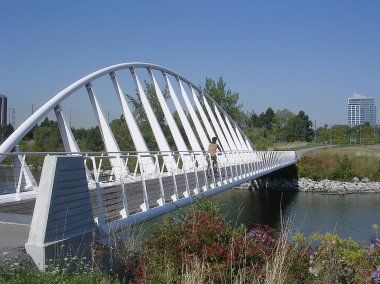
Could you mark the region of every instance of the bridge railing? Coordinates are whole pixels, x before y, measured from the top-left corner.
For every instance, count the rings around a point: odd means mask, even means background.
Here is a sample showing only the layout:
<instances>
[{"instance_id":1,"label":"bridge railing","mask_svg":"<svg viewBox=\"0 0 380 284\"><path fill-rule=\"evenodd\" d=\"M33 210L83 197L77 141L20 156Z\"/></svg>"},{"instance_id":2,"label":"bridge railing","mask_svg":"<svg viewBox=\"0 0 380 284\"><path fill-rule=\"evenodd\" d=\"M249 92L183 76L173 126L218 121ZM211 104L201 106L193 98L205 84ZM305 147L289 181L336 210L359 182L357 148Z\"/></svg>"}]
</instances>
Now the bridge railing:
<instances>
[{"instance_id":1,"label":"bridge railing","mask_svg":"<svg viewBox=\"0 0 380 284\"><path fill-rule=\"evenodd\" d=\"M86 174L90 190L96 191L106 202L94 201L100 211L106 210L110 216L113 211L112 220L140 212L145 212L152 208L183 199L195 194L199 194L220 186L229 184L246 178L264 174L295 162L295 153L291 151L231 151L219 153L216 160L215 171L211 167L212 156L204 152L157 152L135 153L131 152L125 153L96 153L92 152L72 153L16 153L8 154L0 167L0 203L31 198L35 198L38 191L44 156L51 155L79 155L84 156ZM113 202L114 209L105 208ZM107 192L112 192L112 198L106 197ZM134 194L133 202L128 199ZM118 163L110 163L116 159ZM154 168L148 166L153 164Z\"/></svg>"},{"instance_id":2,"label":"bridge railing","mask_svg":"<svg viewBox=\"0 0 380 284\"><path fill-rule=\"evenodd\" d=\"M180 207L186 206L198 199L202 199L237 186L243 183L290 165L296 162L295 152L232 151L220 153L216 161L215 170L209 166L212 158L209 154L201 152L133 153L75 153L45 156L40 178L35 179L30 168L40 170L40 162L43 156L27 153L15 153L9 156L7 160L12 161L14 166L9 166L8 171L13 172L15 184L14 193L0 195L0 208L12 207L18 200L35 198L35 203L31 200L27 202L34 207L34 212L28 241L25 246L27 251L42 270L46 265L46 256L52 257L57 245L67 241L72 246L80 245L86 235L85 248L91 241L92 233L96 231L103 240L114 234ZM0 179L1 186L4 178L8 179L10 175L2 175ZM146 165L153 165L148 159L154 162L154 168ZM37 161L30 165L29 161Z\"/></svg>"}]
</instances>

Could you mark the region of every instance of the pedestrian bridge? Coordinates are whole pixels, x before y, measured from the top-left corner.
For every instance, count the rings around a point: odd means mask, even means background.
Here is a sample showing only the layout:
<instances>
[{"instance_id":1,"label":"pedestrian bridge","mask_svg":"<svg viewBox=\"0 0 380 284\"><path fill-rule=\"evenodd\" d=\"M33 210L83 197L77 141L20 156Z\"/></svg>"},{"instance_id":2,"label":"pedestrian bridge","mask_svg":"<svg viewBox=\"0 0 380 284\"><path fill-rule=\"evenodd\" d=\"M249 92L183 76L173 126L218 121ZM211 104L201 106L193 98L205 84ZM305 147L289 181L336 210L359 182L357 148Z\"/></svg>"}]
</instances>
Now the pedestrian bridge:
<instances>
[{"instance_id":1,"label":"pedestrian bridge","mask_svg":"<svg viewBox=\"0 0 380 284\"><path fill-rule=\"evenodd\" d=\"M105 68L84 77L66 88L47 102L16 129L14 133L0 145L1 177L0 213L30 214L34 210L29 239L26 245L27 250L42 269L45 264L45 254L49 254L49 246L68 239L75 239L93 231L95 227L109 234L137 224L216 193L238 186L243 183L296 163L295 151L256 151L253 145L236 123L211 97L190 81L175 72L160 66L143 63L124 63ZM83 97L83 92L87 95L103 140L105 151L101 153L82 152L79 147L64 112L66 100ZM65 151L64 153L25 153L20 150L19 143L32 128L51 112L55 113ZM123 152L107 120L99 94L103 95L103 102L116 97L136 151ZM141 121L137 120L136 110L131 107L122 86L128 86L136 92L139 104L144 116L143 121L150 126L149 134L154 137L156 149L149 149L145 132L141 130ZM217 137L221 150L218 155L215 171L210 169L207 147L212 137ZM145 89L140 78L145 78ZM154 92L148 92L149 85Z\"/></svg>"}]
</instances>

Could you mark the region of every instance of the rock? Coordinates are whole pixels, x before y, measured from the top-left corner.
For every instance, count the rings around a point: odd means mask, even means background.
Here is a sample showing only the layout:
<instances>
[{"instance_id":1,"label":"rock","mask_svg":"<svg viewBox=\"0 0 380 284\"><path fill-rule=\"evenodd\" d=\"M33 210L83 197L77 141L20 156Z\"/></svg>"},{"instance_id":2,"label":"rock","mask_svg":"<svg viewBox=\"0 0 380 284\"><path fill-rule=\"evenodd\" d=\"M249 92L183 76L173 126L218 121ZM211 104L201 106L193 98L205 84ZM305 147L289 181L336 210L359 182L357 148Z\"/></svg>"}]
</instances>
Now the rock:
<instances>
[{"instance_id":1,"label":"rock","mask_svg":"<svg viewBox=\"0 0 380 284\"><path fill-rule=\"evenodd\" d=\"M365 183L368 183L369 181L368 177L364 177L364 179L363 177L361 181Z\"/></svg>"},{"instance_id":2,"label":"rock","mask_svg":"<svg viewBox=\"0 0 380 284\"><path fill-rule=\"evenodd\" d=\"M352 181L356 183L360 181L361 180L357 177L354 177L353 179L354 180Z\"/></svg>"},{"instance_id":3,"label":"rock","mask_svg":"<svg viewBox=\"0 0 380 284\"><path fill-rule=\"evenodd\" d=\"M4 268L15 267L20 267L26 271L29 271L37 268L33 260L26 252L25 248L23 247L19 247L15 248L0 252L0 267Z\"/></svg>"}]
</instances>

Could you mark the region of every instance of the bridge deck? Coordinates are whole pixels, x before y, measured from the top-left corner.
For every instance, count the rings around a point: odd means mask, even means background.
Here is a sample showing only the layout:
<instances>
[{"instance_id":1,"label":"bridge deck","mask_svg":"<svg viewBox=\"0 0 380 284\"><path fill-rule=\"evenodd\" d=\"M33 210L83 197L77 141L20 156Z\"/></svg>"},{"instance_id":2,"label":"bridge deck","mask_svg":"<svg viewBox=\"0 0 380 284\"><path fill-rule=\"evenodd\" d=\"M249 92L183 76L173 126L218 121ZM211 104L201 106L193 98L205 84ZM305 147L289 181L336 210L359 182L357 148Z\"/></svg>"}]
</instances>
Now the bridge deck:
<instances>
[{"instance_id":1,"label":"bridge deck","mask_svg":"<svg viewBox=\"0 0 380 284\"><path fill-rule=\"evenodd\" d=\"M213 181L212 177L207 177L206 181L204 170L184 174L180 174L161 177L165 199L165 203L169 203L173 201L171 196L176 194L175 189L177 187L178 198L183 198L183 194L187 191L187 185L190 193L193 193L194 189L205 187L209 188ZM120 218L120 211L124 209L123 202L122 188L120 183L102 183L101 192L103 206L105 213L105 217L106 221L111 221ZM143 192L143 182L141 180L133 182L128 182L124 184L127 200L129 214L141 212L140 205L144 203ZM33 215L35 199L26 199L28 200L15 201L3 204L0 204L0 213L27 215ZM147 179L145 182L149 206L150 209L158 206L157 200L161 198L159 178L153 179ZM98 202L95 188L91 188L90 193L93 209L94 217L98 217ZM223 180L232 179L233 173L230 168L221 168L221 176ZM218 176L215 177L216 182L220 181Z\"/></svg>"}]
</instances>

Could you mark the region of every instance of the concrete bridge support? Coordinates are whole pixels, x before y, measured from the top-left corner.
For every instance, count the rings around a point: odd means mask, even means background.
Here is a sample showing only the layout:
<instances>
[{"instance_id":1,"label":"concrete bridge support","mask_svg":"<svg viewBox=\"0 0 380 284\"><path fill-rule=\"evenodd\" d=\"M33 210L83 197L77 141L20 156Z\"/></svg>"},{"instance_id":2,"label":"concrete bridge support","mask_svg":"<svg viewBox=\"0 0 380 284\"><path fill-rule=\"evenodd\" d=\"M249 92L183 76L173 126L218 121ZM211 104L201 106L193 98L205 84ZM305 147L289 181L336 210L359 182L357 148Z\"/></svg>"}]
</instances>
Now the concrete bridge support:
<instances>
[{"instance_id":1,"label":"concrete bridge support","mask_svg":"<svg viewBox=\"0 0 380 284\"><path fill-rule=\"evenodd\" d=\"M49 260L60 261L69 255L82 257L83 256L90 258L90 246L93 240L93 233L96 228L96 224L94 222L90 196L84 164L84 158L80 156L46 156L44 162L39 189L37 197L28 241L25 246L27 252L33 259L39 269L44 270L47 265Z\"/></svg>"}]
</instances>

